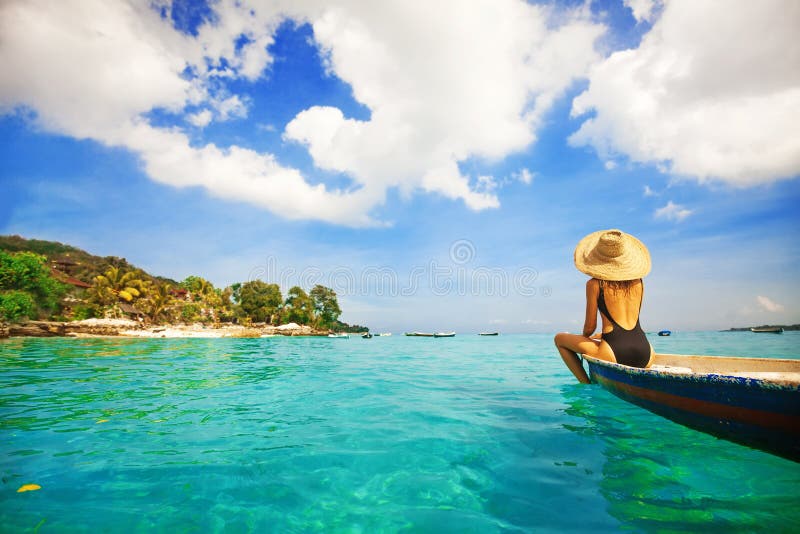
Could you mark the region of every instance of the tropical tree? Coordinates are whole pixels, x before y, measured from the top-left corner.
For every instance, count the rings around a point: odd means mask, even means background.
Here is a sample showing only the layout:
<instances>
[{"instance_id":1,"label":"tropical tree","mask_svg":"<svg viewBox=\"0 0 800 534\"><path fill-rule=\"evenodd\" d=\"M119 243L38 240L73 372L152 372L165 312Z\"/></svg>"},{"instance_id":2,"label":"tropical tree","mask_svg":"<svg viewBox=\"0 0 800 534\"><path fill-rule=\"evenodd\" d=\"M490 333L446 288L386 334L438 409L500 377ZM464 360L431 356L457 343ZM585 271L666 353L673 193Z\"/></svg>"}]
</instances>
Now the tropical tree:
<instances>
[{"instance_id":1,"label":"tropical tree","mask_svg":"<svg viewBox=\"0 0 800 534\"><path fill-rule=\"evenodd\" d=\"M111 266L103 275L99 275L95 277L95 282L93 287L97 289L97 293L105 296L112 295L126 302L131 302L140 296L144 290L145 282L139 277L140 273L133 271L123 272L120 268Z\"/></svg>"},{"instance_id":2,"label":"tropical tree","mask_svg":"<svg viewBox=\"0 0 800 534\"><path fill-rule=\"evenodd\" d=\"M180 316L181 320L187 323L192 323L198 321L203 321L204 317L202 314L202 308L198 303L185 303L185 304L181 306L180 312Z\"/></svg>"},{"instance_id":3,"label":"tropical tree","mask_svg":"<svg viewBox=\"0 0 800 534\"><path fill-rule=\"evenodd\" d=\"M11 322L15 322L25 318L29 318L35 314L35 303L31 294L25 291L15 290L0 292L0 318Z\"/></svg>"},{"instance_id":4,"label":"tropical tree","mask_svg":"<svg viewBox=\"0 0 800 534\"><path fill-rule=\"evenodd\" d=\"M144 300L144 310L152 322L157 323L167 314L169 307L173 304L175 300L171 292L172 288L171 284L158 284L150 287L147 292L147 296Z\"/></svg>"},{"instance_id":5,"label":"tropical tree","mask_svg":"<svg viewBox=\"0 0 800 534\"><path fill-rule=\"evenodd\" d=\"M201 277L192 275L180 282L179 286L189 291L192 295L192 300L195 302L204 302L208 297L214 293L215 289L212 283Z\"/></svg>"},{"instance_id":6,"label":"tropical tree","mask_svg":"<svg viewBox=\"0 0 800 534\"><path fill-rule=\"evenodd\" d=\"M297 285L289 289L282 314L282 319L286 322L294 322L305 325L313 323L314 317L314 302L304 290Z\"/></svg>"},{"instance_id":7,"label":"tropical tree","mask_svg":"<svg viewBox=\"0 0 800 534\"><path fill-rule=\"evenodd\" d=\"M219 289L216 290L220 303L218 309L218 319L224 322L228 322L232 321L234 314L233 310L234 306L232 300L233 290L230 286L221 290Z\"/></svg>"},{"instance_id":8,"label":"tropical tree","mask_svg":"<svg viewBox=\"0 0 800 534\"><path fill-rule=\"evenodd\" d=\"M22 317L43 316L48 316L58 308L62 296L67 292L67 287L52 277L44 256L30 252L19 252L12 254L0 251L0 298L2 298L2 307L4 311L0 311L0 318L4 317L9 320L16 320Z\"/></svg>"},{"instance_id":9,"label":"tropical tree","mask_svg":"<svg viewBox=\"0 0 800 534\"><path fill-rule=\"evenodd\" d=\"M338 302L336 292L332 289L318 284L311 290L310 295L319 326L325 328L329 328L336 323L342 312Z\"/></svg>"},{"instance_id":10,"label":"tropical tree","mask_svg":"<svg viewBox=\"0 0 800 534\"><path fill-rule=\"evenodd\" d=\"M254 280L242 284L239 290L239 308L243 316L248 318L255 322L265 322L272 323L274 318L276 318L282 303L282 297L280 289L277 284L268 284L260 280Z\"/></svg>"},{"instance_id":11,"label":"tropical tree","mask_svg":"<svg viewBox=\"0 0 800 534\"><path fill-rule=\"evenodd\" d=\"M229 286L230 292L230 297L234 303L238 304L240 300L241 294L242 283L237 282Z\"/></svg>"},{"instance_id":12,"label":"tropical tree","mask_svg":"<svg viewBox=\"0 0 800 534\"><path fill-rule=\"evenodd\" d=\"M189 291L193 303L199 304L198 308L192 306L190 310L198 309L197 319L204 321L212 320L217 321L222 318L231 318L232 314L230 298L231 290L224 290L216 288L210 281L198 276L189 276L178 285ZM188 314L183 314L184 318Z\"/></svg>"},{"instance_id":13,"label":"tropical tree","mask_svg":"<svg viewBox=\"0 0 800 534\"><path fill-rule=\"evenodd\" d=\"M119 314L120 310L117 305L119 301L130 303L141 296L145 290L145 282L140 278L141 274L134 270L125 272L118 267L112 266L102 275L95 276L93 285L87 291L89 303L97 307L99 312Z\"/></svg>"}]
</instances>

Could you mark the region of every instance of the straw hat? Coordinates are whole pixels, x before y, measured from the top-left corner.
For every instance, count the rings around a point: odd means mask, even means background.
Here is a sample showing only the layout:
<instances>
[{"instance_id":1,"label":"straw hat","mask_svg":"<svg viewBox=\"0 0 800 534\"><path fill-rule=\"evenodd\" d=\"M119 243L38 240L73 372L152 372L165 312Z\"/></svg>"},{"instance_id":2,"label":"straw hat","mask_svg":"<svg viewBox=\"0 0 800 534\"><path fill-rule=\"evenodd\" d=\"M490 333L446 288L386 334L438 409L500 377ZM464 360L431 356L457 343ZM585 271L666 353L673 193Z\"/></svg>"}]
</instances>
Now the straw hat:
<instances>
[{"instance_id":1,"label":"straw hat","mask_svg":"<svg viewBox=\"0 0 800 534\"><path fill-rule=\"evenodd\" d=\"M651 261L649 252L645 245L636 238L617 229L598 231L588 235L579 242L574 252L574 261L577 269L586 274L598 279L610 281L618 281L639 279L647 275L651 269Z\"/></svg>"}]
</instances>

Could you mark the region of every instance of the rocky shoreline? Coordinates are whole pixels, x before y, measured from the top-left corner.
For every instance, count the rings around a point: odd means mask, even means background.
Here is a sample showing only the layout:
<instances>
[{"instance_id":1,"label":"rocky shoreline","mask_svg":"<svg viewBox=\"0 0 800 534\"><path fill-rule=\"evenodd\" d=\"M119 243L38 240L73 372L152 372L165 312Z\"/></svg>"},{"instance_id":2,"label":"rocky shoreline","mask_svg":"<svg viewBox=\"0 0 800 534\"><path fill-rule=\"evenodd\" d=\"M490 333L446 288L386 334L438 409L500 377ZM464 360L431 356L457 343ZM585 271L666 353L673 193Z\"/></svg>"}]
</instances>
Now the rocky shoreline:
<instances>
[{"instance_id":1,"label":"rocky shoreline","mask_svg":"<svg viewBox=\"0 0 800 534\"><path fill-rule=\"evenodd\" d=\"M11 324L0 324L0 338L19 337L115 337L138 338L215 338L226 337L249 338L280 336L328 336L328 331L316 330L308 326L292 324L279 326L263 325L242 326L238 325L228 325L212 327L199 324L185 325L143 325L136 321L121 319L89 319L81 321L62 322L46 321L29 321Z\"/></svg>"}]
</instances>

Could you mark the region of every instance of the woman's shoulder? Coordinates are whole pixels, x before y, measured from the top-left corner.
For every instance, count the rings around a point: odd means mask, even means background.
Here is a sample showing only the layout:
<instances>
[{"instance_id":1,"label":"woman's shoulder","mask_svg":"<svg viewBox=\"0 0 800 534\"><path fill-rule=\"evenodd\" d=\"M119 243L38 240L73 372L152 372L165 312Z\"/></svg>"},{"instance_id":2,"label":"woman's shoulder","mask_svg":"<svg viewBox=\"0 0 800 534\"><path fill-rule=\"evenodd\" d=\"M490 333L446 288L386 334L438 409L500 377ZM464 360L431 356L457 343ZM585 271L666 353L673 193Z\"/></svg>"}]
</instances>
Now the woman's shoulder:
<instances>
[{"instance_id":1,"label":"woman's shoulder","mask_svg":"<svg viewBox=\"0 0 800 534\"><path fill-rule=\"evenodd\" d=\"M595 278L590 278L586 283L586 287L587 293L591 293L598 294L601 286L599 280Z\"/></svg>"}]
</instances>

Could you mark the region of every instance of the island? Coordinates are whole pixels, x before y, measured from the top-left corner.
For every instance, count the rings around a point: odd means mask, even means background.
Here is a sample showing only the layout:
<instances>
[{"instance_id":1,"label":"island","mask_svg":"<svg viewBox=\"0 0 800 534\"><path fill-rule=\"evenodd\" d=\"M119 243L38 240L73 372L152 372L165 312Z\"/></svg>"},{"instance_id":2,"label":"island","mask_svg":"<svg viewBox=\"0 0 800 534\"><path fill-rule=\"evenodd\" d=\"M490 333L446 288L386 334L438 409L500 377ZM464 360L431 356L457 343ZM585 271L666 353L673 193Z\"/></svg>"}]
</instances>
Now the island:
<instances>
[{"instance_id":1,"label":"island","mask_svg":"<svg viewBox=\"0 0 800 534\"><path fill-rule=\"evenodd\" d=\"M776 329L780 328L786 331L795 331L800 330L800 324L795 324L793 325L761 325L749 327L739 327L731 328L727 330L722 330L725 332L729 332L750 331L753 329Z\"/></svg>"},{"instance_id":2,"label":"island","mask_svg":"<svg viewBox=\"0 0 800 534\"><path fill-rule=\"evenodd\" d=\"M219 288L200 275L189 276L180 282L151 274L116 256L101 257L62 243L24 238L19 236L0 236L0 337L35 336L220 337L322 336L332 333L357 333L370 331L364 326L348 324L339 320L342 313L335 290L320 284L307 290L298 286L292 286L284 297L278 284L256 279Z\"/></svg>"}]
</instances>

